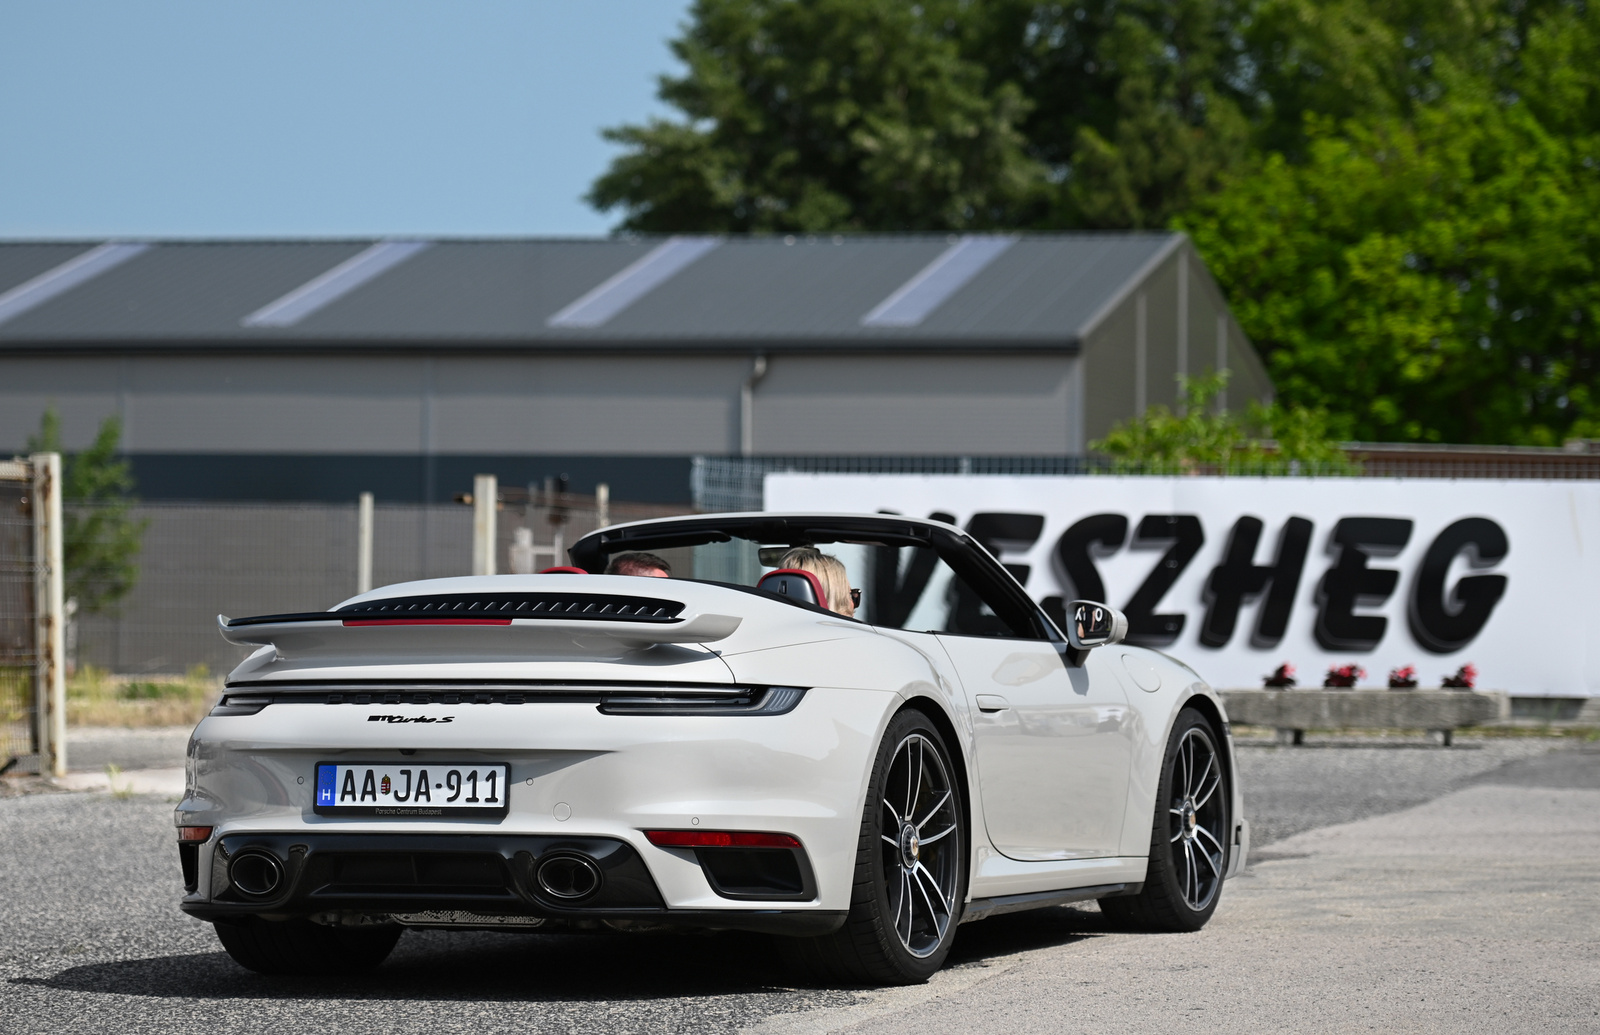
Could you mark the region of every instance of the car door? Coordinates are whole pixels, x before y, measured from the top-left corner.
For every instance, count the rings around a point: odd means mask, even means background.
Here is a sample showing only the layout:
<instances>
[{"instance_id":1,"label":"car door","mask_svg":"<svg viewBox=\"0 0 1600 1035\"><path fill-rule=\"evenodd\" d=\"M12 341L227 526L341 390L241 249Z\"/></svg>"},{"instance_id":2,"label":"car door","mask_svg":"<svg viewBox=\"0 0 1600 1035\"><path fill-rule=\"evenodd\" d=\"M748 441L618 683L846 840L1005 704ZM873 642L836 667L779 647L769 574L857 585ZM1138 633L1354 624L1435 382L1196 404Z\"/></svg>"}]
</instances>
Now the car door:
<instances>
[{"instance_id":1,"label":"car door","mask_svg":"<svg viewBox=\"0 0 1600 1035\"><path fill-rule=\"evenodd\" d=\"M942 633L937 635L959 676L971 711L977 775L989 837L999 852L1021 861L1117 856L1133 750L1133 714L1120 682L1108 667L1103 652L1090 652L1083 667L1068 666L1063 656L1065 645L1045 641Z\"/></svg>"},{"instance_id":2,"label":"car door","mask_svg":"<svg viewBox=\"0 0 1600 1035\"><path fill-rule=\"evenodd\" d=\"M1008 574L989 552L969 538L951 534L937 548L901 548L839 543L831 547L849 570L853 585L866 587L859 618L883 629L896 631L943 650L959 682L972 718L977 782L992 843L1005 855L1021 860L1054 860L1118 855L1134 743L1133 714L1119 678L1094 651L1083 666L1068 666L1059 633L1021 587L1014 571Z\"/></svg>"}]
</instances>

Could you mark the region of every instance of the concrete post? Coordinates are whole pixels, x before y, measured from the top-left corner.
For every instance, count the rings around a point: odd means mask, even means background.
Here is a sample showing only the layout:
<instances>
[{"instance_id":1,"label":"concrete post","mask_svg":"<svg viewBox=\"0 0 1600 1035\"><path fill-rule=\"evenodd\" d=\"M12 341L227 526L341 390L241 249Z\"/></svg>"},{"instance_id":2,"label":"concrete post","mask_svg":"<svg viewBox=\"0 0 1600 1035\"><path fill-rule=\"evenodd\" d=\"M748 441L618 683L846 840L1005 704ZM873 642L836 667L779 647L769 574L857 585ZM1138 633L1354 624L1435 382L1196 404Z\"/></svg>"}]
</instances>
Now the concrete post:
<instances>
[{"instance_id":1,"label":"concrete post","mask_svg":"<svg viewBox=\"0 0 1600 1035\"><path fill-rule=\"evenodd\" d=\"M35 557L36 671L35 694L40 773L61 777L66 775L65 621L61 460L59 453L38 453L30 456L33 478L32 505Z\"/></svg>"},{"instance_id":2,"label":"concrete post","mask_svg":"<svg viewBox=\"0 0 1600 1035\"><path fill-rule=\"evenodd\" d=\"M357 594L364 594L372 590L374 513L374 498L372 492L361 492L358 498L358 525Z\"/></svg>"},{"instance_id":3,"label":"concrete post","mask_svg":"<svg viewBox=\"0 0 1600 1035\"><path fill-rule=\"evenodd\" d=\"M604 528L610 524L609 501L609 483L597 483L595 490L597 528Z\"/></svg>"},{"instance_id":4,"label":"concrete post","mask_svg":"<svg viewBox=\"0 0 1600 1035\"><path fill-rule=\"evenodd\" d=\"M496 575L496 522L498 489L496 476L492 474L479 474L474 477L473 503L474 513L472 575Z\"/></svg>"}]
</instances>

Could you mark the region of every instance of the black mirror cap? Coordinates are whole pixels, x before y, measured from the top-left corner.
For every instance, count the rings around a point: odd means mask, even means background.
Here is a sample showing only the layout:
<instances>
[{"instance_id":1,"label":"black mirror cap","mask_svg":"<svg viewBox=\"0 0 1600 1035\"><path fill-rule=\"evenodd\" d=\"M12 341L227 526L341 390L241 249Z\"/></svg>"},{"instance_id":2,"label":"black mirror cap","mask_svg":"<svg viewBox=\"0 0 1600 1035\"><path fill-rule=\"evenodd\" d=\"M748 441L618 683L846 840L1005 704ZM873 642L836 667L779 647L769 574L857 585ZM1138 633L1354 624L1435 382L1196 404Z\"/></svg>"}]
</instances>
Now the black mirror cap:
<instances>
[{"instance_id":1,"label":"black mirror cap","mask_svg":"<svg viewBox=\"0 0 1600 1035\"><path fill-rule=\"evenodd\" d=\"M1065 610L1067 625L1066 631L1071 647L1079 651L1121 642L1127 637L1129 625L1126 615L1108 605L1094 601L1077 600L1067 603Z\"/></svg>"}]
</instances>

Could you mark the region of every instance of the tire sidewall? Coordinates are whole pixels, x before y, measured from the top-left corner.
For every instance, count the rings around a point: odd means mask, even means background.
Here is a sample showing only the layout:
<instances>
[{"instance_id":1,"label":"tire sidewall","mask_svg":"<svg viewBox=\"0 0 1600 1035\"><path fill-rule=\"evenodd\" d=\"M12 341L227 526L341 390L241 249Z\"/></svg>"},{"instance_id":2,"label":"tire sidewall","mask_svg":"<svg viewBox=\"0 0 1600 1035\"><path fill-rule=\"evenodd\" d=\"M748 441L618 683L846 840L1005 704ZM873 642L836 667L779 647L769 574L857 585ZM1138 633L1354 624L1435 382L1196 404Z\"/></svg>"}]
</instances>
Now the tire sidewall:
<instances>
[{"instance_id":1,"label":"tire sidewall","mask_svg":"<svg viewBox=\"0 0 1600 1035\"><path fill-rule=\"evenodd\" d=\"M970 850L965 789L962 785L945 739L935 724L918 709L909 708L900 712L888 725L876 758L865 804L863 848L871 871L871 905L881 949L898 971L911 981L925 981L943 966L954 940L965 898ZM956 800L957 831L955 899L950 925L937 949L926 957L916 957L906 949L894 929L888 887L881 858L881 836L897 836L899 831L885 831L882 826L881 802L895 753L902 742L913 733L923 735L937 747Z\"/></svg>"},{"instance_id":2,"label":"tire sidewall","mask_svg":"<svg viewBox=\"0 0 1600 1035\"><path fill-rule=\"evenodd\" d=\"M1232 776L1224 762L1223 746L1212 723L1196 709L1186 707L1180 711L1169 736L1163 758L1152 829L1150 878L1164 882L1164 890L1174 910L1188 923L1184 925L1196 931L1208 921L1220 902L1225 881L1220 880L1216 892L1204 909L1196 910L1190 907L1178 882L1178 870L1173 843L1169 839L1169 811L1175 777L1175 761L1181 744L1189 730L1199 728L1209 737L1222 779L1215 793L1221 796L1222 828L1219 834L1223 850L1222 873L1226 873L1232 850Z\"/></svg>"}]
</instances>

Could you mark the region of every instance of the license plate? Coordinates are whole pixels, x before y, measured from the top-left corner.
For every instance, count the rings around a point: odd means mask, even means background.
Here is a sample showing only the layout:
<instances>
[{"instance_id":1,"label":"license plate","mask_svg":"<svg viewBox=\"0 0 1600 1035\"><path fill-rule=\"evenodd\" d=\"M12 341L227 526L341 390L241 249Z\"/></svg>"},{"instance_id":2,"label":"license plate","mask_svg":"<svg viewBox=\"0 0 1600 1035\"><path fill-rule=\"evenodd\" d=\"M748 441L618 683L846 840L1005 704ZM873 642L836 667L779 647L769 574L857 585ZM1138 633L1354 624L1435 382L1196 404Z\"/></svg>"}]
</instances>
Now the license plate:
<instances>
[{"instance_id":1,"label":"license plate","mask_svg":"<svg viewBox=\"0 0 1600 1035\"><path fill-rule=\"evenodd\" d=\"M400 818L504 817L508 812L509 764L477 764L437 763L413 764L319 763L316 768L314 812L326 815L365 815Z\"/></svg>"}]
</instances>

